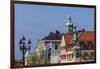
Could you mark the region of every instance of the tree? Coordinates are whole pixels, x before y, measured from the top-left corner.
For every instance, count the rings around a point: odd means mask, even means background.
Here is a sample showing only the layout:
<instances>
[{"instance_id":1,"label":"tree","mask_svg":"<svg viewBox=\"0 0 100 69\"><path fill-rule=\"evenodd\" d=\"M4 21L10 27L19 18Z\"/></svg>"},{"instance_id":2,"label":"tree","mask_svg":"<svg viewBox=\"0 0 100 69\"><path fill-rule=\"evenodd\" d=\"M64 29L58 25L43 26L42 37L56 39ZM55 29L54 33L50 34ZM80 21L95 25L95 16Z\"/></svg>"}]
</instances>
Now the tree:
<instances>
[{"instance_id":1,"label":"tree","mask_svg":"<svg viewBox=\"0 0 100 69\"><path fill-rule=\"evenodd\" d=\"M61 35L59 31L57 29L55 33L54 32L50 32L48 36L46 36L43 38L41 39L44 40L61 40Z\"/></svg>"}]
</instances>

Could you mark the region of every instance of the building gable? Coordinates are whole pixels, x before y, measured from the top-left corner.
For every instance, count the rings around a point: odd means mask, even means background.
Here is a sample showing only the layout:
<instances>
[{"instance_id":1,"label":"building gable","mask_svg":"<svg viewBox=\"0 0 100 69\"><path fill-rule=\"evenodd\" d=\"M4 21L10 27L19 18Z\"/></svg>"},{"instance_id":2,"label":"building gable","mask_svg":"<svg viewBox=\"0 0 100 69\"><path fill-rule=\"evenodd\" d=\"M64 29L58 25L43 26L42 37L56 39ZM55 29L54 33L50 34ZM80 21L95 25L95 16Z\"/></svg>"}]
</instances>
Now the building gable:
<instances>
[{"instance_id":1,"label":"building gable","mask_svg":"<svg viewBox=\"0 0 100 69\"><path fill-rule=\"evenodd\" d=\"M66 44L65 40L64 35L62 35L61 46L62 47L66 45Z\"/></svg>"}]
</instances>

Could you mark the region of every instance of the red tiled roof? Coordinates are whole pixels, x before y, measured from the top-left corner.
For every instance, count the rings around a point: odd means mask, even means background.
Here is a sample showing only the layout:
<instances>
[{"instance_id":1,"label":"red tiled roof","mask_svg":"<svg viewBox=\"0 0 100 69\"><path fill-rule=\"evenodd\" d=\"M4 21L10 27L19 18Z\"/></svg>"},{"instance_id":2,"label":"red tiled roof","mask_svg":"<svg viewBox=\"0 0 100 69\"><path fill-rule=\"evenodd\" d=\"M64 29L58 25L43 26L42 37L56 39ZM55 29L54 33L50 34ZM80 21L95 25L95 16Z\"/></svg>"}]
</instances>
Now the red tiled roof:
<instances>
[{"instance_id":1,"label":"red tiled roof","mask_svg":"<svg viewBox=\"0 0 100 69\"><path fill-rule=\"evenodd\" d=\"M66 45L68 45L73 38L73 33L64 33L64 37Z\"/></svg>"},{"instance_id":2,"label":"red tiled roof","mask_svg":"<svg viewBox=\"0 0 100 69\"><path fill-rule=\"evenodd\" d=\"M85 42L90 41L94 43L95 35L95 33L93 32L79 32L78 35L78 42L81 41ZM73 33L64 33L64 35L63 33L66 45L72 44L73 42Z\"/></svg>"},{"instance_id":3,"label":"red tiled roof","mask_svg":"<svg viewBox=\"0 0 100 69\"><path fill-rule=\"evenodd\" d=\"M93 32L80 32L78 36L78 40L81 41L85 41L83 42L90 41L94 42L95 37L95 33Z\"/></svg>"}]
</instances>

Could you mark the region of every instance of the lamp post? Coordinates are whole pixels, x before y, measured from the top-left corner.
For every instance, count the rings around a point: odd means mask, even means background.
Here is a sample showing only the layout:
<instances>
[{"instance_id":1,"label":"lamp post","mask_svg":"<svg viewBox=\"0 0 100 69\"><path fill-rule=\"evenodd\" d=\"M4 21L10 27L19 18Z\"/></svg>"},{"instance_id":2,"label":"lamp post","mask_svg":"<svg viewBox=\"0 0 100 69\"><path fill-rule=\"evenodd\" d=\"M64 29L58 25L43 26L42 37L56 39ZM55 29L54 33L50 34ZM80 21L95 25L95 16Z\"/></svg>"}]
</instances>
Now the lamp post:
<instances>
[{"instance_id":1,"label":"lamp post","mask_svg":"<svg viewBox=\"0 0 100 69\"><path fill-rule=\"evenodd\" d=\"M30 40L27 42L28 46L28 47L24 44L27 44L25 42L26 38L24 36L20 39L19 43L20 51L22 51L23 61L23 66L24 64L24 56L27 50L31 50L30 49L31 40Z\"/></svg>"}]
</instances>

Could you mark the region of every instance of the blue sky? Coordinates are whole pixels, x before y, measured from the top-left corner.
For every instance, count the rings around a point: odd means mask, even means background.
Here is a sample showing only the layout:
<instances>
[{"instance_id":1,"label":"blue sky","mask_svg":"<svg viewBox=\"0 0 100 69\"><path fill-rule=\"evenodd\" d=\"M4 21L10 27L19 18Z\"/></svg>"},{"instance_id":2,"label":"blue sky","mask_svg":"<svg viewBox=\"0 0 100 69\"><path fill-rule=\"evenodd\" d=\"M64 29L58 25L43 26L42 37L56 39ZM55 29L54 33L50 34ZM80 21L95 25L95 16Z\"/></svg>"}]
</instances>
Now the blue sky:
<instances>
[{"instance_id":1,"label":"blue sky","mask_svg":"<svg viewBox=\"0 0 100 69\"><path fill-rule=\"evenodd\" d=\"M26 38L26 40L31 39L32 42L31 47L31 52L34 52L34 48L36 45L38 40L39 40L43 37L47 35L51 32L53 31L54 33L57 29L58 30L62 33L65 32L65 24L67 20L67 16L69 12L70 14L71 15L73 24L77 26L77 29L81 29L84 28L88 31L94 31L94 8L87 8L71 7L66 7L54 6L38 5L21 4L15 4L15 59L17 59L17 60L22 58L22 54L20 50L19 49L19 45L18 43L20 38L24 35Z\"/></svg>"}]
</instances>

